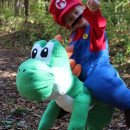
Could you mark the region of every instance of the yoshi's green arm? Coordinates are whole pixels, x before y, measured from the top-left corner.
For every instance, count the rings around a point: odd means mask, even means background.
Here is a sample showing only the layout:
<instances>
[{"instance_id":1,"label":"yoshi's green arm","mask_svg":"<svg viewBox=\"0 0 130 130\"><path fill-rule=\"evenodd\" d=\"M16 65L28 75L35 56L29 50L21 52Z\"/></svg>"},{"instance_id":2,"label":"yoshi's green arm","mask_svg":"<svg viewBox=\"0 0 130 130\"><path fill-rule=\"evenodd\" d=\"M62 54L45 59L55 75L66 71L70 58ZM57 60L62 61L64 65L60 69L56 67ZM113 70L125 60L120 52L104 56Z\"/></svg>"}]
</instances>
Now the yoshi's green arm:
<instances>
[{"instance_id":1,"label":"yoshi's green arm","mask_svg":"<svg viewBox=\"0 0 130 130\"><path fill-rule=\"evenodd\" d=\"M43 115L40 121L39 127L38 130L49 130L49 129L53 124L59 113L60 109L60 108L56 103L53 99L52 102L51 100L46 109L47 110L45 110Z\"/></svg>"},{"instance_id":2,"label":"yoshi's green arm","mask_svg":"<svg viewBox=\"0 0 130 130\"><path fill-rule=\"evenodd\" d=\"M85 130L85 125L87 121L88 114L90 102L91 101L90 96L91 98L89 91L87 95L81 92L81 94L80 92L74 101L73 108L73 110L72 115L70 120L70 124L69 125L68 130Z\"/></svg>"}]
</instances>

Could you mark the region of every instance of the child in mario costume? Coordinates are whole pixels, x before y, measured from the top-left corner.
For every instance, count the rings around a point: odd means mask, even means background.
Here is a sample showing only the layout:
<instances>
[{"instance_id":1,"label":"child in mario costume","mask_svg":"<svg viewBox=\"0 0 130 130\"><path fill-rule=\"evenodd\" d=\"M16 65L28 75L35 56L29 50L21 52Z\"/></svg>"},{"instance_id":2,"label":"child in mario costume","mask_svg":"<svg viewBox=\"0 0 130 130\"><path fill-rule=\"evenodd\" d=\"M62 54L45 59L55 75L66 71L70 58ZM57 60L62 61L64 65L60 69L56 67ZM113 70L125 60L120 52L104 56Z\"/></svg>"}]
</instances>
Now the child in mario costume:
<instances>
[{"instance_id":1,"label":"child in mario costume","mask_svg":"<svg viewBox=\"0 0 130 130\"><path fill-rule=\"evenodd\" d=\"M126 123L129 128L130 126L130 89L128 89L123 81L119 76L116 70L109 62L109 58L108 45L107 38L105 30L106 26L106 20L101 14L101 12L99 8L100 4L101 3L97 0L88 0L87 3L87 9L86 7L85 9L80 0L52 0L50 5L50 9L49 10L52 15L55 22L60 25L72 30L72 32L69 39L69 46L74 46L74 52L71 58L75 60L78 65L79 63L82 67L82 71L80 75L79 79L84 82L85 87L86 87L90 90L91 90L93 96L102 101L109 104L114 106L124 111L125 113Z\"/></svg>"}]
</instances>

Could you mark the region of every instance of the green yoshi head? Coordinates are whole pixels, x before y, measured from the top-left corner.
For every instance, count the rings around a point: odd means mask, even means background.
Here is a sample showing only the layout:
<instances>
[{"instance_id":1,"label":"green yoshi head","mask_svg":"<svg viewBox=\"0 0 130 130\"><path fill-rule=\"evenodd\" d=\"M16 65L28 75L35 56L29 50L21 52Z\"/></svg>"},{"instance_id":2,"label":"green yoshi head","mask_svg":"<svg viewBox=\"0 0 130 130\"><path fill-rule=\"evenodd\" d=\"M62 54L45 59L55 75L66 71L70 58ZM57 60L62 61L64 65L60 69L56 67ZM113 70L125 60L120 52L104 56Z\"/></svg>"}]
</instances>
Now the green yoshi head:
<instances>
[{"instance_id":1,"label":"green yoshi head","mask_svg":"<svg viewBox=\"0 0 130 130\"><path fill-rule=\"evenodd\" d=\"M51 40L48 42L44 40L42 40L35 43L31 51L31 59L29 59L21 64L18 69L17 73L16 84L20 95L28 99L38 101L42 101L46 99L51 95L52 91L55 86L55 73L54 68L62 69L64 71L70 71L70 69L69 60L66 52L64 48L59 41L55 40Z\"/></svg>"}]
</instances>

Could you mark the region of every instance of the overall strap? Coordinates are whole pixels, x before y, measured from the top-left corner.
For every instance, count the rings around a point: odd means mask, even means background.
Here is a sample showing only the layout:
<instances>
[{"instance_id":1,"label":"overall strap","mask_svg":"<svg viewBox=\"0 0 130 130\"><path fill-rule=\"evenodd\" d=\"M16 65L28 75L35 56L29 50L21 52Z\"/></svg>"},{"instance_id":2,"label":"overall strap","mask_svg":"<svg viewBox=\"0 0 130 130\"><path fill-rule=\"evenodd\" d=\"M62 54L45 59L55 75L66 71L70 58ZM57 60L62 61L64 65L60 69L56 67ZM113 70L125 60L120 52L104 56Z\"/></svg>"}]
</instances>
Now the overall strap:
<instances>
[{"instance_id":1,"label":"overall strap","mask_svg":"<svg viewBox=\"0 0 130 130\"><path fill-rule=\"evenodd\" d=\"M72 41L75 35L76 31L77 30L73 30L70 35L69 37L68 44L69 45Z\"/></svg>"}]
</instances>

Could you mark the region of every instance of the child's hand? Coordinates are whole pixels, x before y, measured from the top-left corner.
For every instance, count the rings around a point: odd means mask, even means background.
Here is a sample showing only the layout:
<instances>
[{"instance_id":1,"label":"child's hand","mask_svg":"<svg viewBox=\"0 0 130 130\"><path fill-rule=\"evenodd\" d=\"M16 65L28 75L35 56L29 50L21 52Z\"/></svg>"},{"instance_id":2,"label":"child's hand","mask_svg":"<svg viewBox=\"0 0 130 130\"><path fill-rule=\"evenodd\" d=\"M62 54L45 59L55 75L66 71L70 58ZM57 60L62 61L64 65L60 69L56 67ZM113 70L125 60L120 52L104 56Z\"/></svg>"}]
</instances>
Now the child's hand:
<instances>
[{"instance_id":1,"label":"child's hand","mask_svg":"<svg viewBox=\"0 0 130 130\"><path fill-rule=\"evenodd\" d=\"M88 0L87 3L87 5L90 11L93 12L97 11L99 9L100 3L98 0Z\"/></svg>"}]
</instances>

